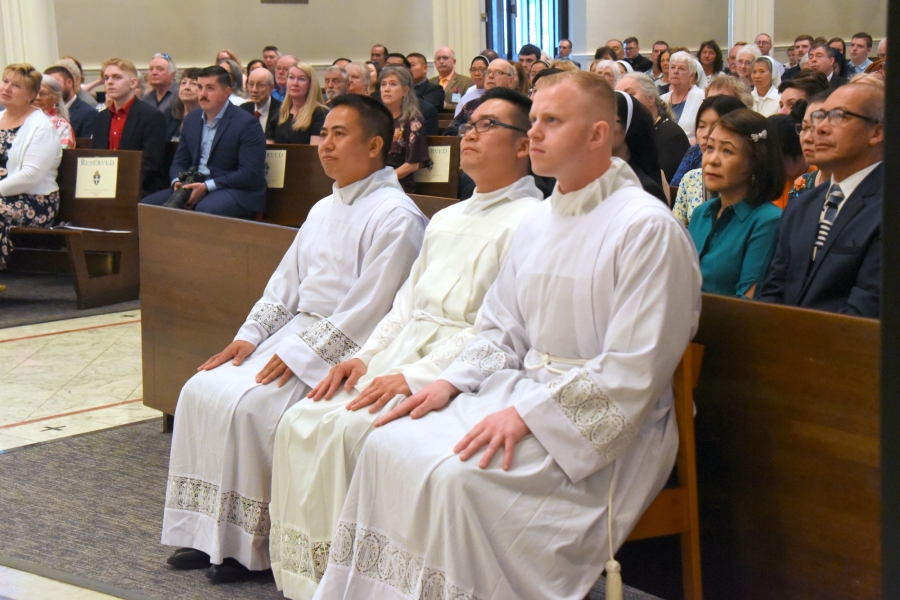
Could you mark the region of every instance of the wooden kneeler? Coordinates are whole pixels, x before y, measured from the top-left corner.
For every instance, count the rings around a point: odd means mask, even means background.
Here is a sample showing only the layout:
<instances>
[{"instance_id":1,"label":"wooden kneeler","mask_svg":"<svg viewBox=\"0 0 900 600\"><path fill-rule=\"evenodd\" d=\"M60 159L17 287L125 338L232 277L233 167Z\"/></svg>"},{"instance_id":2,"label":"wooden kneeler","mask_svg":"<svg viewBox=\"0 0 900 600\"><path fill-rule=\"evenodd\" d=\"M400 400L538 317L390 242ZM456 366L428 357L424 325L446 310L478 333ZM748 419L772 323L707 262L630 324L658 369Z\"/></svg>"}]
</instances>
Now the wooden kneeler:
<instances>
[{"instance_id":1,"label":"wooden kneeler","mask_svg":"<svg viewBox=\"0 0 900 600\"><path fill-rule=\"evenodd\" d=\"M688 346L674 376L674 405L679 436L679 446L676 457L677 487L663 489L644 513L626 541L638 540L680 534L685 600L701 600L702 592L696 454L693 393L698 383L704 347L693 343Z\"/></svg>"}]
</instances>

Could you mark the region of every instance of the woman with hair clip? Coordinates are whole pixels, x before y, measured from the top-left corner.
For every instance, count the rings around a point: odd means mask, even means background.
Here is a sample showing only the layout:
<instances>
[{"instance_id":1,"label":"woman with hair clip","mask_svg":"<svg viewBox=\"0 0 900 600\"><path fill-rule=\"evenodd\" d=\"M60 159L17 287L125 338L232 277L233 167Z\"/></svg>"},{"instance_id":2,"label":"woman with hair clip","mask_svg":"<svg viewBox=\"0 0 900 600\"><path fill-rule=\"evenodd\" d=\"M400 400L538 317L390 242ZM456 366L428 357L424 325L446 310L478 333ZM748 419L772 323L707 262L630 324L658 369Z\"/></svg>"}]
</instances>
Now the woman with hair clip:
<instances>
[{"instance_id":1,"label":"woman with hair clip","mask_svg":"<svg viewBox=\"0 0 900 600\"><path fill-rule=\"evenodd\" d=\"M613 155L627 162L637 176L644 190L669 205L669 201L663 190L662 175L653 134L653 121L649 111L629 94L621 91L616 91L617 115L616 124L612 131Z\"/></svg>"},{"instance_id":2,"label":"woman with hair clip","mask_svg":"<svg viewBox=\"0 0 900 600\"><path fill-rule=\"evenodd\" d=\"M304 63L299 63L290 68L287 79L286 96L279 113L278 123L274 130L266 134L267 139L273 139L275 144L307 144L318 145L321 139L320 135L327 112L318 80L311 65Z\"/></svg>"},{"instance_id":3,"label":"woman with hair clip","mask_svg":"<svg viewBox=\"0 0 900 600\"><path fill-rule=\"evenodd\" d=\"M379 81L382 101L394 117L394 136L388 155L387 166L393 168L405 192L410 194L415 191L414 173L421 167L428 168L432 164L423 127L423 119L418 107L418 100L414 90L414 84L409 70L402 67L388 66L381 70Z\"/></svg>"},{"instance_id":4,"label":"woman with hair clip","mask_svg":"<svg viewBox=\"0 0 900 600\"><path fill-rule=\"evenodd\" d=\"M783 162L776 134L764 117L748 109L738 109L723 116L712 126L703 156L703 176L705 187L716 196L695 209L688 228L698 252L703 279L702 291L715 294L754 298L765 275L777 243L778 226L782 210L772 203L782 193L785 178Z\"/></svg>"}]
</instances>

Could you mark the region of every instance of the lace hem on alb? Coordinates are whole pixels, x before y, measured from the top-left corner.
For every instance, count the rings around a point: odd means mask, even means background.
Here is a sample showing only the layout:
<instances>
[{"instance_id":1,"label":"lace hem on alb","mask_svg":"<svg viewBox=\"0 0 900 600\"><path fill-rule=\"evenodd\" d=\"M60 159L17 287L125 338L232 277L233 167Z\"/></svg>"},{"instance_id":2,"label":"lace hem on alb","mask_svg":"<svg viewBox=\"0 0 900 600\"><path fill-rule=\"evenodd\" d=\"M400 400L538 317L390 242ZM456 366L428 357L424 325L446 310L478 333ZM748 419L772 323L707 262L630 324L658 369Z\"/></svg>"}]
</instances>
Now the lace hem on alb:
<instances>
[{"instance_id":1,"label":"lace hem on alb","mask_svg":"<svg viewBox=\"0 0 900 600\"><path fill-rule=\"evenodd\" d=\"M321 319L298 336L321 358L330 365L334 366L351 358L359 351L359 346L330 322L326 319Z\"/></svg>"},{"instance_id":2,"label":"lace hem on alb","mask_svg":"<svg viewBox=\"0 0 900 600\"><path fill-rule=\"evenodd\" d=\"M286 324L292 320L292 316L282 305L258 301L254 306L247 319L258 323L271 335L277 331Z\"/></svg>"},{"instance_id":3,"label":"lace hem on alb","mask_svg":"<svg viewBox=\"0 0 900 600\"><path fill-rule=\"evenodd\" d=\"M636 436L636 430L616 404L612 402L584 369L575 368L554 379L547 384L551 396L558 404L564 413L573 423L581 434L604 460L613 460Z\"/></svg>"},{"instance_id":4,"label":"lace hem on alb","mask_svg":"<svg viewBox=\"0 0 900 600\"><path fill-rule=\"evenodd\" d=\"M383 348L387 348L400 333L405 324L402 320L396 317L388 316L381 320L381 321L372 333L372 338Z\"/></svg>"},{"instance_id":5,"label":"lace hem on alb","mask_svg":"<svg viewBox=\"0 0 900 600\"><path fill-rule=\"evenodd\" d=\"M473 594L448 582L443 571L424 566L424 559L406 551L393 544L387 536L359 527L355 523L340 522L335 529L335 537L333 541L330 562L350 568L361 575L385 583L408 597L420 600L478 600Z\"/></svg>"},{"instance_id":6,"label":"lace hem on alb","mask_svg":"<svg viewBox=\"0 0 900 600\"><path fill-rule=\"evenodd\" d=\"M256 536L265 536L269 534L270 525L269 504L265 502L248 499L233 491L220 493L219 486L194 478L170 476L167 483L166 508L195 512L214 519L218 525L228 522L239 527L247 533Z\"/></svg>"},{"instance_id":7,"label":"lace hem on alb","mask_svg":"<svg viewBox=\"0 0 900 600\"><path fill-rule=\"evenodd\" d=\"M280 563L280 570L310 579L318 584L322 580L327 564L331 546L331 542L310 542L309 537L298 530L283 526L276 522L272 524L270 539L270 554L272 563Z\"/></svg>"},{"instance_id":8,"label":"lace hem on alb","mask_svg":"<svg viewBox=\"0 0 900 600\"><path fill-rule=\"evenodd\" d=\"M481 370L484 375L489 375L507 367L507 358L506 354L483 339L476 338L462 351L457 360L467 363Z\"/></svg>"},{"instance_id":9,"label":"lace hem on alb","mask_svg":"<svg viewBox=\"0 0 900 600\"><path fill-rule=\"evenodd\" d=\"M445 339L440 341L430 354L431 359L439 369L444 370L458 357L460 353L472 336L470 333L464 331L453 335Z\"/></svg>"}]
</instances>

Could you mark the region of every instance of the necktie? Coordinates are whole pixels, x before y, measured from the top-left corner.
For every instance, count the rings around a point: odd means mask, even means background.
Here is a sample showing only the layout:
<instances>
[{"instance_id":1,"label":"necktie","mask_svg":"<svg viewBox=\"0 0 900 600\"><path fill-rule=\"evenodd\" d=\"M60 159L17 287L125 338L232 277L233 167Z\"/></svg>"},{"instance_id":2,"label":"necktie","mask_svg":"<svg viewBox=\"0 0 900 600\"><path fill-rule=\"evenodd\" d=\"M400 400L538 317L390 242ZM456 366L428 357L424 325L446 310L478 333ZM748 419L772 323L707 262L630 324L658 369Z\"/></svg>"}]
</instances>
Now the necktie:
<instances>
[{"instance_id":1,"label":"necktie","mask_svg":"<svg viewBox=\"0 0 900 600\"><path fill-rule=\"evenodd\" d=\"M260 118L261 114L258 110L254 112L254 115L257 120Z\"/></svg>"},{"instance_id":2,"label":"necktie","mask_svg":"<svg viewBox=\"0 0 900 600\"><path fill-rule=\"evenodd\" d=\"M823 247L835 219L838 213L838 209L844 197L844 195L839 185L836 183L831 186L826 196L824 211L820 217L818 234L814 246L812 259L815 260L818 250Z\"/></svg>"}]
</instances>

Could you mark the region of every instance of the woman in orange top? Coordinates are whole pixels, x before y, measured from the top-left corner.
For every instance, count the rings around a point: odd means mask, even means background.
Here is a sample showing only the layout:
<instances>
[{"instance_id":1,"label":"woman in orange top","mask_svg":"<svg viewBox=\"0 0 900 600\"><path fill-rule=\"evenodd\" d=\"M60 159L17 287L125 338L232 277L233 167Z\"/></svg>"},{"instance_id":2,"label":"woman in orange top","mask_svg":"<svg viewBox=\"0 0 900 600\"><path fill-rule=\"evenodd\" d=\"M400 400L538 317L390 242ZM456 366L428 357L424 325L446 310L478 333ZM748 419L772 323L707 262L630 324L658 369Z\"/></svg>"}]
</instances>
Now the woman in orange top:
<instances>
[{"instance_id":1,"label":"woman in orange top","mask_svg":"<svg viewBox=\"0 0 900 600\"><path fill-rule=\"evenodd\" d=\"M794 184L797 179L807 173L815 171L815 167L809 165L801 146L798 128L806 108L806 103L801 100L794 104L790 115L774 115L767 118L771 129L777 132L778 142L781 149L786 177L783 193L773 202L783 210L791 198L797 195L794 191Z\"/></svg>"}]
</instances>

